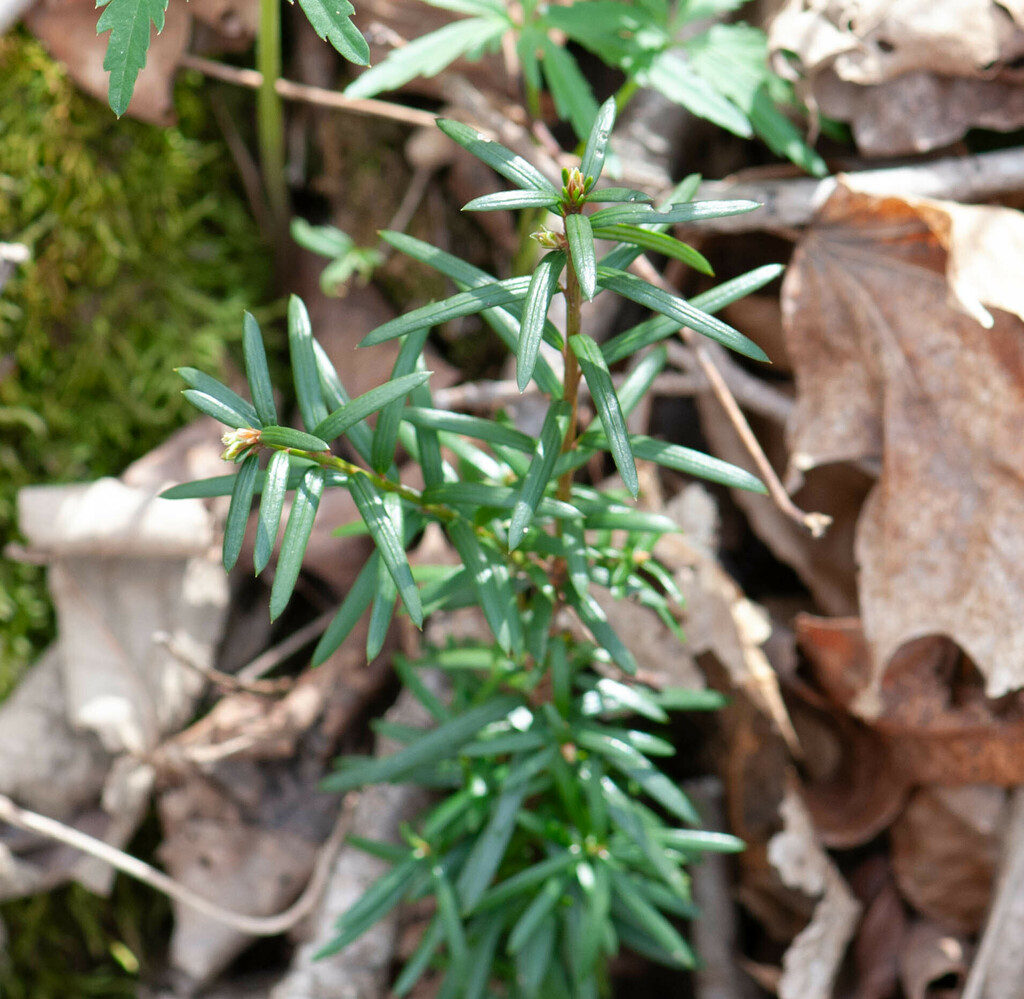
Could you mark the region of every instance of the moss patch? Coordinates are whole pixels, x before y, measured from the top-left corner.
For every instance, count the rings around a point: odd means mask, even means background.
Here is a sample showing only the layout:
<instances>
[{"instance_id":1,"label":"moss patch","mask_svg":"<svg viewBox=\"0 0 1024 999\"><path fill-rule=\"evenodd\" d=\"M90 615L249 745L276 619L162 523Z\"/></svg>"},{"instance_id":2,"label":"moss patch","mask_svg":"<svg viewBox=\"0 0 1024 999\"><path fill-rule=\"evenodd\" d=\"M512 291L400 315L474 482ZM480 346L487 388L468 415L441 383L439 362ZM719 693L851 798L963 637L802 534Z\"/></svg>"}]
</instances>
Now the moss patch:
<instances>
[{"instance_id":1,"label":"moss patch","mask_svg":"<svg viewBox=\"0 0 1024 999\"><path fill-rule=\"evenodd\" d=\"M13 536L16 489L31 483L85 480L118 472L191 416L173 368L186 363L214 373L223 367L228 347L240 338L242 310L268 300L269 261L225 148L216 140L195 82L183 81L175 98L182 124L162 130L125 119L116 123L105 106L79 93L37 42L17 32L0 39L0 241L27 243L33 259L19 267L0 297L0 539ZM28 659L49 634L49 613L39 569L0 562L0 699L12 687Z\"/></svg>"}]
</instances>

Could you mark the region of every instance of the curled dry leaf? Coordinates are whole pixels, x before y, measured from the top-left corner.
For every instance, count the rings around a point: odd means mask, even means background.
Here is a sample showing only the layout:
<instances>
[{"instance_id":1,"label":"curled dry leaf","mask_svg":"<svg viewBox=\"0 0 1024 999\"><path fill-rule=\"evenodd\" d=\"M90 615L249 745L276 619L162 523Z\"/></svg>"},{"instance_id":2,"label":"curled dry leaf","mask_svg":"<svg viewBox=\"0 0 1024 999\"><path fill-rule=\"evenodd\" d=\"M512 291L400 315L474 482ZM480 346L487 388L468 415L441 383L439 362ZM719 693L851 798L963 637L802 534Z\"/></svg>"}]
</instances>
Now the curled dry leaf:
<instances>
[{"instance_id":1,"label":"curled dry leaf","mask_svg":"<svg viewBox=\"0 0 1024 999\"><path fill-rule=\"evenodd\" d=\"M981 0L944 0L938 3L923 3L918 0L841 0L827 4L816 0L789 0L770 26L769 47L776 70L796 81L808 100L825 114L851 123L859 147L868 155L891 155L940 148L962 137L968 129L980 127L1008 132L1024 123L1024 94L1018 86L1019 68L1016 61L1024 51L1024 13L1018 4Z\"/></svg>"},{"instance_id":2,"label":"curled dry leaf","mask_svg":"<svg viewBox=\"0 0 1024 999\"><path fill-rule=\"evenodd\" d=\"M867 499L858 524L856 547L862 615L872 659L871 674L856 710L865 717L881 713L880 690L889 660L905 642L931 634L947 634L968 653L984 675L989 696L997 697L1024 684L1024 632L1018 612L1024 597L1024 476L1024 437L1018 432L1024 417L1024 327L1019 312L1019 282L1024 242L1024 218L1012 210L867 196L839 187L796 252L783 286L783 303L798 393L791 429L794 466L805 469L837 461L882 458L881 478ZM991 328L983 326L985 304L994 305Z\"/></svg>"},{"instance_id":3,"label":"curled dry leaf","mask_svg":"<svg viewBox=\"0 0 1024 999\"><path fill-rule=\"evenodd\" d=\"M786 885L818 899L811 921L795 938L783 958L783 973L778 985L779 999L831 999L835 978L860 916L861 907L817 838L810 818L795 788L790 786L779 809L785 827L769 842L768 855Z\"/></svg>"},{"instance_id":4,"label":"curled dry leaf","mask_svg":"<svg viewBox=\"0 0 1024 999\"><path fill-rule=\"evenodd\" d=\"M959 996L969 967L973 949L963 938L927 921L916 921L909 929L900 957L900 981L907 999L939 999L947 993L938 991L934 988L938 983L953 982L950 996Z\"/></svg>"},{"instance_id":5,"label":"curled dry leaf","mask_svg":"<svg viewBox=\"0 0 1024 999\"><path fill-rule=\"evenodd\" d=\"M999 852L1006 792L984 784L956 788L928 787L916 791L890 832L893 870L901 892L917 911L951 931L970 935L980 929L989 904Z\"/></svg>"},{"instance_id":6,"label":"curled dry leaf","mask_svg":"<svg viewBox=\"0 0 1024 999\"><path fill-rule=\"evenodd\" d=\"M864 730L877 736L889 758L888 768L907 784L958 784L987 783L1008 787L1024 783L1024 704L1019 694L994 702L986 698L979 673L949 640L931 637L908 643L894 658L878 696L879 710L865 717L859 710L865 685L872 682L870 658L863 632L857 619L831 620L801 614L795 622L799 644L806 656L813 680L832 706L864 723Z\"/></svg>"}]
</instances>

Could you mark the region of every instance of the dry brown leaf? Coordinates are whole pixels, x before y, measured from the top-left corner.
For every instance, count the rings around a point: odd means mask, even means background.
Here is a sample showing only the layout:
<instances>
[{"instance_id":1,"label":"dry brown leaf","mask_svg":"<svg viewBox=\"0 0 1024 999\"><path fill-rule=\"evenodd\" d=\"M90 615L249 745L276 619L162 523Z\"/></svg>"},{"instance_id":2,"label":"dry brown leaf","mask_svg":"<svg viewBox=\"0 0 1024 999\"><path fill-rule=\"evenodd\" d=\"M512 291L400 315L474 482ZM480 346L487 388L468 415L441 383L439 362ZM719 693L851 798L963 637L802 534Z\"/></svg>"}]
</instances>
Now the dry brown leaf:
<instances>
[{"instance_id":1,"label":"dry brown leaf","mask_svg":"<svg viewBox=\"0 0 1024 999\"><path fill-rule=\"evenodd\" d=\"M908 999L951 999L959 995L966 976L973 950L965 940L930 922L917 920L909 929L900 957L900 982ZM947 983L953 978L953 987L939 990L933 986Z\"/></svg>"},{"instance_id":2,"label":"dry brown leaf","mask_svg":"<svg viewBox=\"0 0 1024 999\"><path fill-rule=\"evenodd\" d=\"M1020 694L994 702L985 697L980 675L950 641L940 638L927 638L908 643L894 658L878 695L880 710L865 718L864 732L880 738L888 772L905 784L955 784L989 783L1007 787L1024 783L1024 702ZM871 678L870 661L862 630L856 619L832 620L800 614L796 621L797 639L807 659L816 686L833 706L850 715L863 700L862 691Z\"/></svg>"},{"instance_id":3,"label":"dry brown leaf","mask_svg":"<svg viewBox=\"0 0 1024 999\"><path fill-rule=\"evenodd\" d=\"M789 787L779 809L785 827L769 843L769 858L786 885L818 899L811 921L795 938L783 957L783 973L778 985L779 999L832 999L832 989L839 967L860 917L861 907L833 863L819 843L810 818L795 788Z\"/></svg>"},{"instance_id":4,"label":"dry brown leaf","mask_svg":"<svg viewBox=\"0 0 1024 999\"><path fill-rule=\"evenodd\" d=\"M795 80L809 101L827 115L850 122L861 150L870 155L898 154L939 148L960 138L969 128L982 127L1003 131L1015 129L1024 121L1024 93L1016 86L1017 60L1024 51L1024 21L1018 4L976 0L789 0L770 27L769 44L775 69Z\"/></svg>"},{"instance_id":5,"label":"dry brown leaf","mask_svg":"<svg viewBox=\"0 0 1024 999\"><path fill-rule=\"evenodd\" d=\"M907 916L893 880L888 862L883 854L877 853L870 856L853 871L850 879L851 887L865 908L852 949L858 986L857 999L890 999L896 992L899 961L907 928Z\"/></svg>"},{"instance_id":6,"label":"dry brown leaf","mask_svg":"<svg viewBox=\"0 0 1024 999\"><path fill-rule=\"evenodd\" d=\"M1005 794L1001 789L986 785L972 785L958 788L924 787L915 793L890 832L893 870L901 892L917 911L951 931L970 935L980 929L989 903L998 858Z\"/></svg>"},{"instance_id":7,"label":"dry brown leaf","mask_svg":"<svg viewBox=\"0 0 1024 999\"><path fill-rule=\"evenodd\" d=\"M866 717L881 711L877 698L888 661L904 642L931 634L947 634L970 655L986 678L989 696L997 697L1024 684L1024 629L1019 622L1024 583L1019 567L1024 561L1024 438L1018 431L1024 416L1024 325L1018 315L996 310L991 330L972 317L996 289L1017 288L1022 260L1012 252L1024 236L1024 218L1011 210L865 196L839 187L798 249L784 284L783 303L799 392L792 427L793 465L801 470L837 461L882 457L882 475L860 515L857 537L862 612L874 666L857 711ZM957 234L982 231L985 239L961 246ZM996 305L1018 305L1004 289ZM988 270L983 283L970 276Z\"/></svg>"}]
</instances>

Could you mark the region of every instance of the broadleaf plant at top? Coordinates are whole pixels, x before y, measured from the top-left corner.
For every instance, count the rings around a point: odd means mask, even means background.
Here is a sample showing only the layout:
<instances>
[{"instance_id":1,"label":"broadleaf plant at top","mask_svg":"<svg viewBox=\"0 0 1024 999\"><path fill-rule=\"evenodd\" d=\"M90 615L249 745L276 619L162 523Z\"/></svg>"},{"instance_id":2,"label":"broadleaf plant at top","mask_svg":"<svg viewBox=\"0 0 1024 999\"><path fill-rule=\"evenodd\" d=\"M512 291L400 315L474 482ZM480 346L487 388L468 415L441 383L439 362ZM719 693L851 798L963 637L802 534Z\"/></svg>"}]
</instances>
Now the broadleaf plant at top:
<instances>
[{"instance_id":1,"label":"broadleaf plant at top","mask_svg":"<svg viewBox=\"0 0 1024 999\"><path fill-rule=\"evenodd\" d=\"M245 316L245 365L253 403L190 367L181 369L191 401L226 424L224 459L241 464L239 474L172 488L169 497L232 495L224 543L225 566L237 562L252 500L260 495L254 569L266 569L281 529L286 492L294 490L272 585L271 614L280 616L291 596L325 489L348 489L374 547L312 654L314 666L328 660L368 613L367 657L379 655L396 607L420 627L430 614L475 606L491 637L426 646L418 661L394 660L401 681L437 723L427 729L381 726L403 746L389 758L342 758L323 786L340 793L373 783L419 783L438 792L434 807L403 830L404 844L357 844L394 864L339 920L326 954L347 946L401 902L432 897L433 915L393 991L405 996L424 973L437 971L441 999L482 999L497 982L508 997L596 999L607 993L608 963L622 946L674 967L692 967L694 958L678 924L695 913L684 868L703 852L741 849L734 837L699 830L700 816L657 759L672 755L672 744L648 728L665 724L669 711L713 709L722 699L706 692L658 690L639 681L630 635L618 633L594 587L652 612L676 635L679 591L651 551L657 538L675 528L670 518L634 507L619 488L602 490L580 480L577 469L604 454L615 463L627 494L638 495L637 458L745 490L764 491L758 479L718 458L629 431L628 417L668 362L664 341L685 325L753 358L765 358L757 346L709 313L777 277L780 268L762 267L688 302L624 271L673 220L709 218L755 208L752 203L674 203L651 210L643 193L598 186L616 108L610 100L597 113L579 167L565 170L560 189L520 157L463 124L441 121L442 130L527 195L502 199L503 208L548 207L561 223L534 233L546 250L532 275L504 281L410 236L385 234L388 243L452 279L458 291L450 298L413 310L371 332L364 343L401 342L390 381L352 400L313 334L304 305L293 297L288 310L289 342L301 427L281 427L256 321ZM535 385L547 400L542 427L534 439L500 414L492 418L447 412L434 406L422 354L431 327L450 317L479 314L516 355L520 388ZM659 313L601 345L583 328L583 300L618 293ZM458 564L414 568L407 547L431 523L446 533ZM421 678L427 668L448 675L448 696L439 698ZM607 229L619 232L615 247L599 259L594 234ZM556 294L565 298L564 327L555 326L547 313ZM635 355L629 375L618 385L610 369ZM398 466L398 444L420 469L408 475ZM584 383L596 413L587 421L580 403ZM561 353L561 374L546 356L544 345ZM492 210L487 196L469 207Z\"/></svg>"},{"instance_id":2,"label":"broadleaf plant at top","mask_svg":"<svg viewBox=\"0 0 1024 999\"><path fill-rule=\"evenodd\" d=\"M97 24L97 35L110 31L103 67L109 73L108 100L110 107L119 118L127 111L139 73L146 65L151 36L151 26L159 33L163 30L168 0L97 0L96 6L103 9ZM356 9L346 0L299 0L299 5L319 36L330 43L348 61L361 65L369 64L369 48L367 42L350 20ZM280 0L261 0L261 4L276 3ZM173 0L181 4L185 0Z\"/></svg>"},{"instance_id":3,"label":"broadleaf plant at top","mask_svg":"<svg viewBox=\"0 0 1024 999\"><path fill-rule=\"evenodd\" d=\"M671 3L666 0L575 0L566 4L529 0L514 4L498 0L423 0L432 6L466 15L391 52L388 57L358 77L345 91L351 97L365 98L399 88L418 76L435 76L459 58L474 59L514 42L528 107L536 118L540 113L540 92L548 90L560 119L570 122L580 141L588 136L599 103L587 78L564 38L591 52L626 78L617 95L619 111L639 88L652 88L694 114L744 138L757 136L776 153L786 157L809 173L821 175L827 172L824 162L809 146L782 108L795 105L789 85L772 73L768 65L766 36L762 30L744 23L713 23L695 32L694 27L742 6L745 0L713 0ZM601 172L590 164L581 170L586 175Z\"/></svg>"}]
</instances>

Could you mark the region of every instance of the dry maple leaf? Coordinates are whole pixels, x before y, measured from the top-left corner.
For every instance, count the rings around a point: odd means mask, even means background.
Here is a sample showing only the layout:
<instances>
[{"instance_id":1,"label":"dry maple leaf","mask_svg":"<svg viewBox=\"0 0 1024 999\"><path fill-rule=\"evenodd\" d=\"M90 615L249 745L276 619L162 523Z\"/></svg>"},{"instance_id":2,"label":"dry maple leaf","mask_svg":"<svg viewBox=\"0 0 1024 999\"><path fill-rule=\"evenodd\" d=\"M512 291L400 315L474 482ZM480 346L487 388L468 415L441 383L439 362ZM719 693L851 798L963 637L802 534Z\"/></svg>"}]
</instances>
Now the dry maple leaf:
<instances>
[{"instance_id":1,"label":"dry maple leaf","mask_svg":"<svg viewBox=\"0 0 1024 999\"><path fill-rule=\"evenodd\" d=\"M987 695L994 698L1024 685L1024 467L1024 332L1018 288L1024 267L1024 217L1013 210L867 196L839 186L796 252L783 289L783 305L798 394L790 430L794 466L804 469L842 460L882 458L881 478L864 503L856 541L862 614L872 660L871 677L854 711L866 718L878 715L881 681L890 657L907 641L931 634L947 634L966 651L985 677ZM982 303L1016 311L994 311L990 321Z\"/></svg>"}]
</instances>

